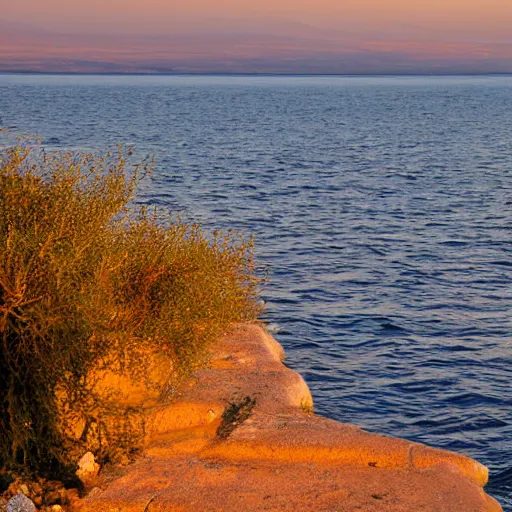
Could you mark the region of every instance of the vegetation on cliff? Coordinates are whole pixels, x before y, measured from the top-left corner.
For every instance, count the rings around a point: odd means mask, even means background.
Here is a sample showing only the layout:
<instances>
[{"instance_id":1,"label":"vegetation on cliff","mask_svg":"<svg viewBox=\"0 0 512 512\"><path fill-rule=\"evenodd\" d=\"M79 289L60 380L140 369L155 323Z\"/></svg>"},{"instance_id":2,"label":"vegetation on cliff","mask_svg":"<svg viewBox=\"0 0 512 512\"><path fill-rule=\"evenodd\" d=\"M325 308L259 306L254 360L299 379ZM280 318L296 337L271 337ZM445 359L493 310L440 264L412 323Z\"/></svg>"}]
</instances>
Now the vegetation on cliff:
<instances>
[{"instance_id":1,"label":"vegetation on cliff","mask_svg":"<svg viewBox=\"0 0 512 512\"><path fill-rule=\"evenodd\" d=\"M254 319L260 311L255 299L260 281L255 273L251 241L245 241L235 234L206 236L198 226L175 222L161 223L157 213L130 206L147 165L128 166L123 151L97 156L89 154L47 154L40 148L21 143L0 155L0 468L24 468L43 475L58 475L74 460L77 453L87 448L88 436L94 429L96 452L107 446L110 451L127 440L127 423L112 431L104 420L110 413L96 390L96 380L103 370L124 376L169 396L184 375L200 362L207 344L234 322ZM164 362L166 373L155 378L151 366L156 358ZM79 438L69 434L80 418L86 423Z\"/></svg>"}]
</instances>

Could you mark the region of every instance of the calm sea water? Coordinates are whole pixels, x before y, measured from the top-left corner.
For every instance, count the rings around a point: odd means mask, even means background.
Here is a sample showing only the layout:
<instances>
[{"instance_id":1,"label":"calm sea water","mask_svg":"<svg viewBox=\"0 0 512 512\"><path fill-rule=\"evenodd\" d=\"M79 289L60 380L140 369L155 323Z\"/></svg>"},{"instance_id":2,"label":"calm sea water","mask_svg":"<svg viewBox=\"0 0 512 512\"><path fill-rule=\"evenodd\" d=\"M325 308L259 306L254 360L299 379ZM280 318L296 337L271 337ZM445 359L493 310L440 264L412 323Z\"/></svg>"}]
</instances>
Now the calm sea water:
<instances>
[{"instance_id":1,"label":"calm sea water","mask_svg":"<svg viewBox=\"0 0 512 512\"><path fill-rule=\"evenodd\" d=\"M4 126L12 126L3 139L25 133L38 134L49 148L103 150L119 143L134 144L137 153L156 155L156 173L143 187L141 199L202 223L207 228L234 228L257 235L258 257L270 267L271 281L264 293L268 320L288 354L288 365L301 372L311 388L318 413L372 430L462 452L488 465L493 472L489 489L511 511L512 507L512 77L231 77L197 76L149 77L0 75L0 115Z\"/></svg>"}]
</instances>

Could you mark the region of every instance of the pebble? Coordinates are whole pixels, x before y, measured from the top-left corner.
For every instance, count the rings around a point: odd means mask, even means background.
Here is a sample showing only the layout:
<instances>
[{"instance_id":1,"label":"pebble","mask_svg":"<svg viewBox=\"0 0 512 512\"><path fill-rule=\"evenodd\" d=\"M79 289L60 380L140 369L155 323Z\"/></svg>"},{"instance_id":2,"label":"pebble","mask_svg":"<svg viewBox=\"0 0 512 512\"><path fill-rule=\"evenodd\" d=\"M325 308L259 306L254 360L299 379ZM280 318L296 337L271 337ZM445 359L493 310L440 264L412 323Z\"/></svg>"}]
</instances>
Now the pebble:
<instances>
[{"instance_id":1,"label":"pebble","mask_svg":"<svg viewBox=\"0 0 512 512\"><path fill-rule=\"evenodd\" d=\"M35 512L36 508L33 502L24 494L23 495L22 491L8 501L6 509L6 512Z\"/></svg>"},{"instance_id":2,"label":"pebble","mask_svg":"<svg viewBox=\"0 0 512 512\"><path fill-rule=\"evenodd\" d=\"M92 478L97 475L97 474L101 466L95 462L95 456L90 452L86 452L81 458L78 462L78 469L76 472L77 476L82 479L88 479Z\"/></svg>"}]
</instances>

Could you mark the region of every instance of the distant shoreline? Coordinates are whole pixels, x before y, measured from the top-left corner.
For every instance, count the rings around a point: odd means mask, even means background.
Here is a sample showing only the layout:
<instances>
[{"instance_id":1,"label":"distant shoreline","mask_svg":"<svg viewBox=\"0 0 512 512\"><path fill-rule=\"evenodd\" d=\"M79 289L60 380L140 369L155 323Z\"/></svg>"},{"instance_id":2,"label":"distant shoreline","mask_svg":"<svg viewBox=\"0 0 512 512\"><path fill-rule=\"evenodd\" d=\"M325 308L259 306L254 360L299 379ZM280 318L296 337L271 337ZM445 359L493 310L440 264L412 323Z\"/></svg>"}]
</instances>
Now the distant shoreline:
<instances>
[{"instance_id":1,"label":"distant shoreline","mask_svg":"<svg viewBox=\"0 0 512 512\"><path fill-rule=\"evenodd\" d=\"M349 73L345 74L335 73L243 73L217 72L103 72L73 71L50 71L28 70L4 70L0 69L0 75L41 75L64 76L136 76L207 76L230 77L342 77L346 78L371 77L495 77L512 77L512 72L466 73L417 73L413 72L409 73Z\"/></svg>"}]
</instances>

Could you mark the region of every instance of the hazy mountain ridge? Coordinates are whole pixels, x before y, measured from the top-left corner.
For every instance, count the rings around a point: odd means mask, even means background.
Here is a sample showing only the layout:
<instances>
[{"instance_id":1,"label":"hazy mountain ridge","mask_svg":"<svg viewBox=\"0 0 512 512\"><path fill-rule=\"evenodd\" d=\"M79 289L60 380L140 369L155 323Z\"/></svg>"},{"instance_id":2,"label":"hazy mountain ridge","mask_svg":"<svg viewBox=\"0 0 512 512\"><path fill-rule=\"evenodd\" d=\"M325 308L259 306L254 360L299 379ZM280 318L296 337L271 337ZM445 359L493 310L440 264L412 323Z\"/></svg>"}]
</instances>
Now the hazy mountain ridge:
<instances>
[{"instance_id":1,"label":"hazy mountain ridge","mask_svg":"<svg viewBox=\"0 0 512 512\"><path fill-rule=\"evenodd\" d=\"M157 72L283 73L473 73L512 72L512 42L457 42L438 40L426 41L422 34L416 39L399 38L387 39L377 32L372 38L364 38L356 33L327 31L302 23L290 23L229 20L224 29L203 27L203 31L191 32L192 28L184 26L164 34L71 34L57 33L31 25L0 20L0 71L79 72ZM415 28L410 26L404 33Z\"/></svg>"}]
</instances>

